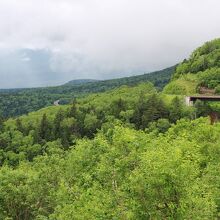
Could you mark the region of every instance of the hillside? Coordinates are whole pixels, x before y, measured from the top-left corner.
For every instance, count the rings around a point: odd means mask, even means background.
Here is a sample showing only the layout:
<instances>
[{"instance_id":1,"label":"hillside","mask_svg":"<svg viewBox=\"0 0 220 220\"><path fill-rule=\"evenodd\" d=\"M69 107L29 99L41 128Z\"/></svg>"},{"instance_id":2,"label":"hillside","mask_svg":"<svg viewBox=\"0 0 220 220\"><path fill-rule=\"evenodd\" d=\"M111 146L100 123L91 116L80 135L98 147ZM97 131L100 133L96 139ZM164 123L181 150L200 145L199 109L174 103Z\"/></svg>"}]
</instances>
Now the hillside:
<instances>
[{"instance_id":1,"label":"hillside","mask_svg":"<svg viewBox=\"0 0 220 220\"><path fill-rule=\"evenodd\" d=\"M164 92L170 94L189 94L202 93L210 92L218 94L220 93L220 39L216 39L206 43L202 46L195 50L188 59L183 61L182 63L177 66L175 73L172 78L172 81L164 88Z\"/></svg>"},{"instance_id":2,"label":"hillside","mask_svg":"<svg viewBox=\"0 0 220 220\"><path fill-rule=\"evenodd\" d=\"M220 215L220 187L219 182L220 174L219 170L220 164L220 122L211 125L207 115L214 110L208 103L198 103L193 106L186 106L183 100L183 95L195 93L200 85L204 88L217 90L218 83L213 67L194 73L190 72L178 73L182 63L175 72L170 83L161 92L153 85L159 82L160 73L164 78L168 75L161 72L152 74L98 82L90 82L82 85L26 90L17 90L9 91L9 95L25 95L35 101L38 93L43 97L54 98L58 95L65 95L69 92L68 96L59 96L71 98L78 94L71 104L58 106L49 106L16 118L0 119L0 219L32 220L37 219L59 220L86 219L130 219L217 219ZM208 84L215 81L215 87ZM151 79L154 83L143 81ZM216 111L220 116L220 108ZM102 89L106 92L96 92ZM193 62L189 60L183 62ZM14 108L19 111L19 107Z\"/></svg>"},{"instance_id":3,"label":"hillside","mask_svg":"<svg viewBox=\"0 0 220 220\"><path fill-rule=\"evenodd\" d=\"M194 107L186 107L178 97L157 92L152 83L142 83L135 86L124 86L102 93L92 94L79 99L71 105L57 106L51 106L15 119L10 119L5 122L0 121L0 198L1 202L0 213L0 219L16 219L20 220L49 219L65 220L80 219L202 219L215 219L219 214L219 169L220 165L219 138L220 123L212 126L206 118L191 120L200 112Z\"/></svg>"},{"instance_id":4,"label":"hillside","mask_svg":"<svg viewBox=\"0 0 220 220\"><path fill-rule=\"evenodd\" d=\"M64 84L65 85L81 85L87 83L96 82L100 80L90 79L74 79L76 80L72 80Z\"/></svg>"},{"instance_id":5,"label":"hillside","mask_svg":"<svg viewBox=\"0 0 220 220\"><path fill-rule=\"evenodd\" d=\"M93 82L89 82L81 84L73 85L69 84L55 87L35 88L31 89L20 89L0 90L0 111L5 118L9 117L16 116L28 113L42 108L48 106L53 105L54 101L59 99L63 103L67 103L71 102L75 98L84 96L88 94L107 91L112 89L117 88L123 85L128 85L133 86L138 84L142 82L152 82L160 91L169 81L171 76L175 69L175 65L173 67L147 74L135 76L109 80Z\"/></svg>"}]
</instances>

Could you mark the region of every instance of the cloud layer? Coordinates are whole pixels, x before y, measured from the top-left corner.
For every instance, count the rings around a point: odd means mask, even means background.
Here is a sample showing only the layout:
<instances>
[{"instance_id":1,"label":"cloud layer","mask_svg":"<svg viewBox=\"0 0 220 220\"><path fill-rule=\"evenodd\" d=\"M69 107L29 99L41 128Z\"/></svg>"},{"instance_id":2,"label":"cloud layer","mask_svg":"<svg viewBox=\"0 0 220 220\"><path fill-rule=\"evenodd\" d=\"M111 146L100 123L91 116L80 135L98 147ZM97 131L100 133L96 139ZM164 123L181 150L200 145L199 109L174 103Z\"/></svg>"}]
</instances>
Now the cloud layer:
<instances>
[{"instance_id":1,"label":"cloud layer","mask_svg":"<svg viewBox=\"0 0 220 220\"><path fill-rule=\"evenodd\" d=\"M49 72L45 70L47 77L42 77L42 71L35 65L29 65L29 68L10 71L5 66L3 72L0 67L0 76L3 80L0 87L16 87L58 84L76 78L95 78L104 79L152 71L170 66L180 61L189 55L191 51L204 42L220 36L220 15L219 11L220 5L220 0L101 0L0 0L0 53L3 60L7 58L8 62L1 62L13 65L14 54L19 54L16 59L16 65L25 66L33 59L27 55L23 57L19 51L26 49L31 49L39 55L39 51L49 54L47 67L51 68ZM13 81L14 77L20 75L19 82ZM4 56L6 50L8 55Z\"/></svg>"}]
</instances>

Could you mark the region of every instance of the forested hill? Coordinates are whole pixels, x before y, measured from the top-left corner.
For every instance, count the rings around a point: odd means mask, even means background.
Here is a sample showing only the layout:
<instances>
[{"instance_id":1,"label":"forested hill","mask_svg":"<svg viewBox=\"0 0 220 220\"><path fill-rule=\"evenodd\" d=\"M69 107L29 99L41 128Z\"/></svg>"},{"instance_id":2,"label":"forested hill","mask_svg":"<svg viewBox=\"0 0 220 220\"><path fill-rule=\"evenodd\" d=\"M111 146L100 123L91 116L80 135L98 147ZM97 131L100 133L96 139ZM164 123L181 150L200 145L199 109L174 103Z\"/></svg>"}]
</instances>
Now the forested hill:
<instances>
[{"instance_id":1,"label":"forested hill","mask_svg":"<svg viewBox=\"0 0 220 220\"><path fill-rule=\"evenodd\" d=\"M112 219L127 220L142 219L196 219L200 220L219 219L220 213L220 123L211 124L207 115L214 110L211 105L202 103L191 106L185 106L184 98L186 90L178 90L181 84L185 86L189 82L195 83L194 90L199 83L200 73L204 80L204 73L208 72L208 83L214 83L218 82L215 74L210 74L211 69L219 67L212 67L193 73L189 72L178 74L178 69L171 82L160 93L151 82L142 82L147 75L134 77L131 81L127 78L105 82L90 83L76 87L66 87L13 91L10 95L20 95L19 100L30 97L35 101L48 97L52 99L60 97L69 93L68 99L80 93L80 87L86 96L77 98L71 105L52 106L15 118L0 120L0 219L35 220L81 220L88 219L95 220ZM98 90L109 90L101 93L87 94L98 91L96 87L91 91L87 88L92 85L99 85ZM27 102L19 102L20 106L13 108L18 112ZM167 94L166 90L171 93L177 91L181 91L182 95ZM156 83L160 73L155 73L152 77ZM200 85L208 88L213 86L204 83ZM214 111L220 115L220 108ZM58 88L60 93L56 93ZM119 88L109 89L120 86Z\"/></svg>"},{"instance_id":2,"label":"forested hill","mask_svg":"<svg viewBox=\"0 0 220 220\"><path fill-rule=\"evenodd\" d=\"M72 80L64 84L65 85L81 85L87 83L96 82L100 80L90 79L75 79L77 80Z\"/></svg>"},{"instance_id":3,"label":"forested hill","mask_svg":"<svg viewBox=\"0 0 220 220\"><path fill-rule=\"evenodd\" d=\"M129 219L217 219L219 215L220 205L219 199L220 195L219 184L220 151L219 147L220 139L220 123L211 126L207 118L194 119L201 114L200 109L185 106L180 96L165 95L157 92L151 83L142 83L137 86L124 86L104 93L94 94L79 99L71 105L57 106L51 106L18 118L5 121L0 120L0 219L35 220L77 220L90 219L94 220L111 219Z\"/></svg>"},{"instance_id":4,"label":"forested hill","mask_svg":"<svg viewBox=\"0 0 220 220\"><path fill-rule=\"evenodd\" d=\"M123 85L128 85L133 86L139 83L148 81L153 83L157 88L161 90L169 81L171 76L174 72L176 66L173 67L147 74L117 79L103 81L91 82L83 83L75 85L70 84L54 87L41 88L25 89L18 89L0 90L0 112L3 117L9 117L21 115L30 112L35 111L44 107L48 106L53 105L54 101L59 99L61 103L68 103L72 101L75 97L81 97L91 93L103 92L109 90L119 87Z\"/></svg>"},{"instance_id":5,"label":"forested hill","mask_svg":"<svg viewBox=\"0 0 220 220\"><path fill-rule=\"evenodd\" d=\"M220 94L220 39L216 39L206 43L194 51L189 58L190 59L185 59L182 63L177 66L175 73L172 78L172 82L165 87L164 92L171 94L191 94L207 92L211 92L216 94Z\"/></svg>"}]
</instances>

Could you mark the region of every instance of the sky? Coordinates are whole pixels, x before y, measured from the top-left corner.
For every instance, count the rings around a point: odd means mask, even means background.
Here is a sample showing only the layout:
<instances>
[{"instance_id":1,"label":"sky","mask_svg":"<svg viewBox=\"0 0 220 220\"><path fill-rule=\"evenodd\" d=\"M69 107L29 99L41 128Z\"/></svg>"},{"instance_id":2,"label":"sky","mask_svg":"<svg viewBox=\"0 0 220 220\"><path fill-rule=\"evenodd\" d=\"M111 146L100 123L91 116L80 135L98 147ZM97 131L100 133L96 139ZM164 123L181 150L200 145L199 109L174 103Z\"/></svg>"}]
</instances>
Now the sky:
<instances>
[{"instance_id":1,"label":"sky","mask_svg":"<svg viewBox=\"0 0 220 220\"><path fill-rule=\"evenodd\" d=\"M180 62L189 56L192 51L207 41L220 37L220 0L214 0L88 0L0 0L0 88L32 87L58 85L74 79L88 78L93 79L108 79L145 73L165 68Z\"/></svg>"}]
</instances>

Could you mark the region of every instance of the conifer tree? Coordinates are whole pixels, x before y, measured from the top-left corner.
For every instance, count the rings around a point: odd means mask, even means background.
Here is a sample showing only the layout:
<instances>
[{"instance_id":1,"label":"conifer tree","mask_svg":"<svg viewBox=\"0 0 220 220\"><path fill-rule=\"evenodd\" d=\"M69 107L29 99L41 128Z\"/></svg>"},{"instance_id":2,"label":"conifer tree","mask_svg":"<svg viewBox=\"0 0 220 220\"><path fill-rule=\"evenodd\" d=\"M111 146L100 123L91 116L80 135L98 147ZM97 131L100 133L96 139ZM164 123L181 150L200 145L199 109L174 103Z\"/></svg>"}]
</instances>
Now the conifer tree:
<instances>
[{"instance_id":1,"label":"conifer tree","mask_svg":"<svg viewBox=\"0 0 220 220\"><path fill-rule=\"evenodd\" d=\"M62 110L59 110L55 117L54 122L54 138L56 139L61 138L62 133L61 124L62 121L64 117L63 112Z\"/></svg>"},{"instance_id":2,"label":"conifer tree","mask_svg":"<svg viewBox=\"0 0 220 220\"><path fill-rule=\"evenodd\" d=\"M77 103L75 99L74 99L72 103L72 105L68 113L68 117L76 117L77 109L76 105Z\"/></svg>"},{"instance_id":3,"label":"conifer tree","mask_svg":"<svg viewBox=\"0 0 220 220\"><path fill-rule=\"evenodd\" d=\"M44 114L41 120L39 130L39 135L41 139L45 140L49 140L50 138L50 131L49 122L47 118L47 116L48 115Z\"/></svg>"},{"instance_id":4,"label":"conifer tree","mask_svg":"<svg viewBox=\"0 0 220 220\"><path fill-rule=\"evenodd\" d=\"M21 119L19 118L16 119L16 124L17 130L21 132L22 134L24 131L24 130Z\"/></svg>"},{"instance_id":5,"label":"conifer tree","mask_svg":"<svg viewBox=\"0 0 220 220\"><path fill-rule=\"evenodd\" d=\"M0 115L0 132L3 131L4 127L4 120L1 114Z\"/></svg>"}]
</instances>

